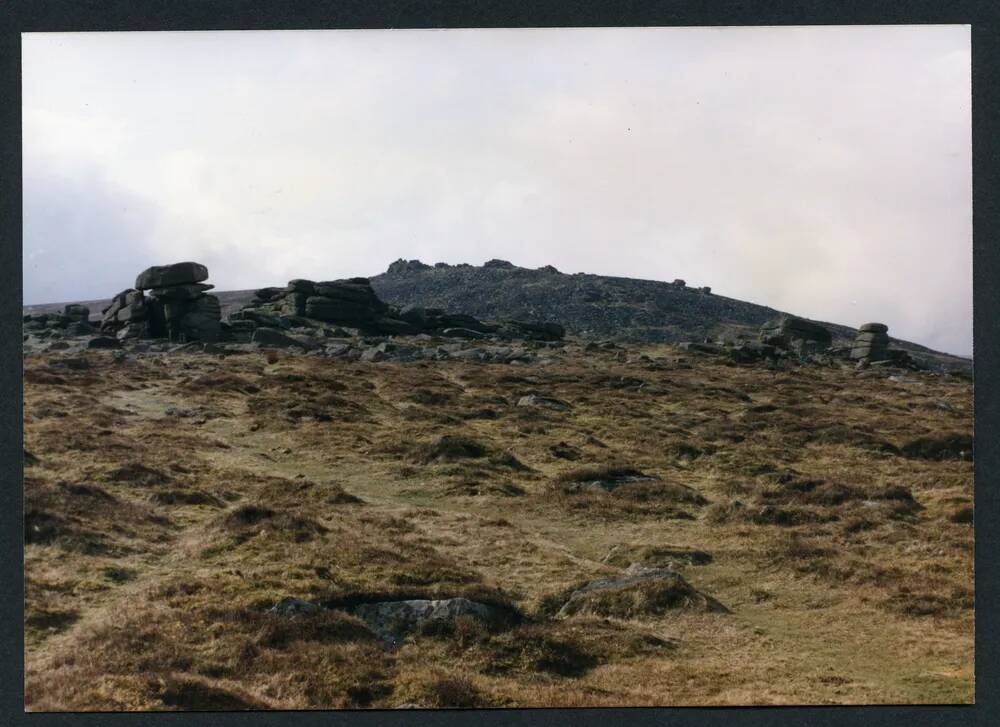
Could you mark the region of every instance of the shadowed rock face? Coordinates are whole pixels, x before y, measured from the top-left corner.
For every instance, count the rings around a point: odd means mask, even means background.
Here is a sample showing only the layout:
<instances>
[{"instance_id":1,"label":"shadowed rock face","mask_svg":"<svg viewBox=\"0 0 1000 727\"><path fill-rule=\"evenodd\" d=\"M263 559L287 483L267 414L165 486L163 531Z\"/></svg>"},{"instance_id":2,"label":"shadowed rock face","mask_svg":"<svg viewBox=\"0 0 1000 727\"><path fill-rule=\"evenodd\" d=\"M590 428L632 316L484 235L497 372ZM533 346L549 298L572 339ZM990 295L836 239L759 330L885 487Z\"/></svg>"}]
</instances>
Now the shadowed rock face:
<instances>
[{"instance_id":1,"label":"shadowed rock face","mask_svg":"<svg viewBox=\"0 0 1000 727\"><path fill-rule=\"evenodd\" d=\"M183 262L162 266L153 266L138 274L135 285L135 289L142 290L171 286L200 283L208 278L208 271L205 266L194 262Z\"/></svg>"},{"instance_id":2,"label":"shadowed rock face","mask_svg":"<svg viewBox=\"0 0 1000 727\"><path fill-rule=\"evenodd\" d=\"M137 276L135 289L128 289L116 295L102 311L101 329L115 333L119 339L168 337L172 340L215 342L221 337L221 306L218 297L204 294L215 286L201 284L208 276L207 267L193 262L183 262L170 265L150 267Z\"/></svg>"},{"instance_id":3,"label":"shadowed rock face","mask_svg":"<svg viewBox=\"0 0 1000 727\"><path fill-rule=\"evenodd\" d=\"M428 265L415 260L400 260L390 266L387 272L371 278L371 285L380 298L396 306L419 305L463 312L486 320L557 320L569 335L630 341L675 342L716 337L737 328L754 337L759 326L779 315L775 309L707 293L701 288L686 287L681 280L674 283L586 274L563 274L551 266L538 269L521 268L506 261L492 260L482 266L460 265ZM853 338L853 330L835 326L835 335L843 339Z\"/></svg>"}]
</instances>

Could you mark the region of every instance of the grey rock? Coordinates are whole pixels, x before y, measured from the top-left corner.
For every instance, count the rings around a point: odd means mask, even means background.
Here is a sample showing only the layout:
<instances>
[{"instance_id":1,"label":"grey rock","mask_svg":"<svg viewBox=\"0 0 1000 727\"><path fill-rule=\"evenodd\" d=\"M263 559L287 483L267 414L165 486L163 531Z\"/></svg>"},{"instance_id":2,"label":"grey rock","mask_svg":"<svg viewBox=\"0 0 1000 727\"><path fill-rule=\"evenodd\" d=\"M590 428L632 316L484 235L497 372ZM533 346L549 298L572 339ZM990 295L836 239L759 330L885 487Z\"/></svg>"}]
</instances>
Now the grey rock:
<instances>
[{"instance_id":1,"label":"grey rock","mask_svg":"<svg viewBox=\"0 0 1000 727\"><path fill-rule=\"evenodd\" d=\"M141 321L133 321L128 323L118 330L116 334L117 338L123 341L127 339L143 338L148 336L149 330L147 324Z\"/></svg>"},{"instance_id":2,"label":"grey rock","mask_svg":"<svg viewBox=\"0 0 1000 727\"><path fill-rule=\"evenodd\" d=\"M239 311L232 313L229 317L230 324L235 326L239 321L248 321L260 326L275 328L287 328L287 325L278 316L247 308L246 308ZM242 328L242 326L237 327Z\"/></svg>"},{"instance_id":3,"label":"grey rock","mask_svg":"<svg viewBox=\"0 0 1000 727\"><path fill-rule=\"evenodd\" d=\"M866 323L859 327L859 332L865 332L888 333L888 326L881 323Z\"/></svg>"},{"instance_id":4,"label":"grey rock","mask_svg":"<svg viewBox=\"0 0 1000 727\"><path fill-rule=\"evenodd\" d=\"M298 292L288 292L282 300L281 313L288 316L307 316L311 318L319 318L309 313L308 308L308 303L309 297L306 293Z\"/></svg>"},{"instance_id":5,"label":"grey rock","mask_svg":"<svg viewBox=\"0 0 1000 727\"><path fill-rule=\"evenodd\" d=\"M219 299L213 295L203 295L189 302L184 314L179 318L178 329L182 339L209 342L219 341L221 332L221 305Z\"/></svg>"},{"instance_id":6,"label":"grey rock","mask_svg":"<svg viewBox=\"0 0 1000 727\"><path fill-rule=\"evenodd\" d=\"M510 262L500 259L491 259L483 264L483 267L489 269L502 269L511 270L517 267Z\"/></svg>"},{"instance_id":7,"label":"grey rock","mask_svg":"<svg viewBox=\"0 0 1000 727\"><path fill-rule=\"evenodd\" d=\"M371 322L374 318L375 311L369 306L363 303L344 299L338 300L320 296L311 296L305 302L305 309L304 314L308 317L319 321L336 323L346 325L364 325Z\"/></svg>"},{"instance_id":8,"label":"grey rock","mask_svg":"<svg viewBox=\"0 0 1000 727\"><path fill-rule=\"evenodd\" d=\"M502 620L507 616L498 608L462 597L446 599L420 599L378 602L362 604L351 609L352 613L367 624L370 629L380 638L392 645L398 645L406 636L430 621L453 621L460 617L471 617L490 623Z\"/></svg>"},{"instance_id":9,"label":"grey rock","mask_svg":"<svg viewBox=\"0 0 1000 727\"><path fill-rule=\"evenodd\" d=\"M285 348L290 347L307 348L304 344L298 340L274 328L264 327L258 327L253 333L251 341L261 346L277 347L281 347Z\"/></svg>"},{"instance_id":10,"label":"grey rock","mask_svg":"<svg viewBox=\"0 0 1000 727\"><path fill-rule=\"evenodd\" d=\"M266 287L256 290L254 293L254 297L258 300L264 302L268 302L281 297L285 294L286 290L285 288L275 287Z\"/></svg>"},{"instance_id":11,"label":"grey rock","mask_svg":"<svg viewBox=\"0 0 1000 727\"><path fill-rule=\"evenodd\" d=\"M65 317L73 319L76 321L86 323L88 320L90 315L90 311L88 307L81 304L69 304L63 307L61 314Z\"/></svg>"},{"instance_id":12,"label":"grey rock","mask_svg":"<svg viewBox=\"0 0 1000 727\"><path fill-rule=\"evenodd\" d=\"M394 275L402 275L407 273L425 270L430 270L431 266L424 263L418 260L405 260L401 258L388 266L387 274Z\"/></svg>"},{"instance_id":13,"label":"grey rock","mask_svg":"<svg viewBox=\"0 0 1000 727\"><path fill-rule=\"evenodd\" d=\"M781 348L790 350L794 341L810 341L814 343L807 348L814 349L824 349L832 345L832 335L828 329L818 323L791 316L786 316L770 321L760 328L759 338L761 342Z\"/></svg>"},{"instance_id":14,"label":"grey rock","mask_svg":"<svg viewBox=\"0 0 1000 727\"><path fill-rule=\"evenodd\" d=\"M405 320L386 317L376 319L374 326L380 332L390 335L408 335L416 333L418 329Z\"/></svg>"},{"instance_id":15,"label":"grey rock","mask_svg":"<svg viewBox=\"0 0 1000 727\"><path fill-rule=\"evenodd\" d=\"M169 265L151 267L139 274L134 287L139 290L169 286L199 283L208 278L208 271L205 266L194 262L182 262Z\"/></svg>"},{"instance_id":16,"label":"grey rock","mask_svg":"<svg viewBox=\"0 0 1000 727\"><path fill-rule=\"evenodd\" d=\"M316 294L315 289L315 284L313 281L302 279L294 279L289 281L284 291L286 292L303 294L308 297Z\"/></svg>"},{"instance_id":17,"label":"grey rock","mask_svg":"<svg viewBox=\"0 0 1000 727\"><path fill-rule=\"evenodd\" d=\"M522 396L517 402L517 406L526 406L547 408L559 411L566 411L572 409L572 405L564 401L559 399L531 394L531 395Z\"/></svg>"}]
</instances>

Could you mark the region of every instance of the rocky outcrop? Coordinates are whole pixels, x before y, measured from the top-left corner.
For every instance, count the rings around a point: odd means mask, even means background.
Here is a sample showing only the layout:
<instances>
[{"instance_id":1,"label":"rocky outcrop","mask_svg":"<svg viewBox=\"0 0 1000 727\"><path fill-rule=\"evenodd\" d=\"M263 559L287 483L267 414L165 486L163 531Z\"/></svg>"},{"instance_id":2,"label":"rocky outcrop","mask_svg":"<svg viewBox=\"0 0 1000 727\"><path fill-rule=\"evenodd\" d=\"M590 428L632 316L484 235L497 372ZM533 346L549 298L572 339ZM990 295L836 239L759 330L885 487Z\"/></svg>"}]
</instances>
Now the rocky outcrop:
<instances>
[{"instance_id":1,"label":"rocky outcrop","mask_svg":"<svg viewBox=\"0 0 1000 727\"><path fill-rule=\"evenodd\" d=\"M801 355L822 351L830 347L832 343L832 336L830 331L825 327L817 323L804 319L791 316L784 316L766 323L761 327L759 337L762 343L788 350Z\"/></svg>"},{"instance_id":2,"label":"rocky outcrop","mask_svg":"<svg viewBox=\"0 0 1000 727\"><path fill-rule=\"evenodd\" d=\"M195 341L214 342L221 338L221 307L217 297L205 293L215 286L201 283L208 278L207 267L193 262L182 262L170 265L150 267L137 276L135 288L125 290L113 297L111 303L102 310L101 330L115 334L119 339L142 338L165 338L180 342Z\"/></svg>"},{"instance_id":3,"label":"rocky outcrop","mask_svg":"<svg viewBox=\"0 0 1000 727\"><path fill-rule=\"evenodd\" d=\"M230 315L225 327L232 340L247 342L253 340L255 329L262 326L276 329L317 328L330 324L358 330L361 334L401 336L423 334L475 340L489 337L543 341L561 340L565 333L563 327L555 323L508 320L497 323L485 322L465 313L449 313L442 309L411 305L400 308L388 305L377 296L366 277L325 282L318 282L302 279L291 280L284 288L271 287L258 289L248 306ZM393 264L396 270L417 270L430 267L416 261L401 261Z\"/></svg>"},{"instance_id":4,"label":"rocky outcrop","mask_svg":"<svg viewBox=\"0 0 1000 727\"><path fill-rule=\"evenodd\" d=\"M888 328L884 323L866 323L860 327L850 353L851 359L874 361L889 360L889 338L887 334Z\"/></svg>"}]
</instances>

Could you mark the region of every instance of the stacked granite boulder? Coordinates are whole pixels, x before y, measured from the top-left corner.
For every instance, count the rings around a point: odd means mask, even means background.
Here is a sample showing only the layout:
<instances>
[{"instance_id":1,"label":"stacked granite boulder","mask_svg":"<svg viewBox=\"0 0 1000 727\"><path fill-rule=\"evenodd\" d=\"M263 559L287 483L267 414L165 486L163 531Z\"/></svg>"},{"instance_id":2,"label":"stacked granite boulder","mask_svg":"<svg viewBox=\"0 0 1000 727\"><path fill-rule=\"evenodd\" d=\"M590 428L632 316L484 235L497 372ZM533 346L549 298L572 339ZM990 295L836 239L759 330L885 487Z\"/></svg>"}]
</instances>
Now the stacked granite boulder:
<instances>
[{"instance_id":1,"label":"stacked granite boulder","mask_svg":"<svg viewBox=\"0 0 1000 727\"><path fill-rule=\"evenodd\" d=\"M85 335L91 333L93 329L89 322L90 311L87 306L80 304L67 304L60 312L54 313L30 314L23 316L23 330L33 332L42 337L47 337L51 335Z\"/></svg>"},{"instance_id":2,"label":"stacked granite boulder","mask_svg":"<svg viewBox=\"0 0 1000 727\"><path fill-rule=\"evenodd\" d=\"M151 267L139 274L134 287L116 295L109 306L103 310L102 329L114 333L119 339L138 338L167 338L173 341L184 342L196 341L213 342L219 340L222 334L221 319L221 306L216 296L205 294L215 286L203 282L208 278L207 267L193 262L182 262L170 265Z\"/></svg>"},{"instance_id":3,"label":"stacked granite boulder","mask_svg":"<svg viewBox=\"0 0 1000 727\"><path fill-rule=\"evenodd\" d=\"M396 317L390 307L378 298L372 289L367 278L357 278L320 282L301 279L293 279L283 288L268 287L257 290L251 303L243 309L230 315L227 328L233 340L247 340L257 328L285 328L304 327L315 328L325 324L349 327L368 333L416 333L412 326Z\"/></svg>"},{"instance_id":4,"label":"stacked granite boulder","mask_svg":"<svg viewBox=\"0 0 1000 727\"><path fill-rule=\"evenodd\" d=\"M889 360L889 338L887 334L888 328L884 323L866 323L860 327L850 353L851 360L879 361Z\"/></svg>"},{"instance_id":5,"label":"stacked granite boulder","mask_svg":"<svg viewBox=\"0 0 1000 727\"><path fill-rule=\"evenodd\" d=\"M766 323L760 330L759 338L762 343L800 355L806 355L820 352L830 347L832 343L832 335L829 330L819 324L803 319L791 316L784 316Z\"/></svg>"},{"instance_id":6,"label":"stacked granite boulder","mask_svg":"<svg viewBox=\"0 0 1000 727\"><path fill-rule=\"evenodd\" d=\"M250 304L229 316L223 328L231 340L243 342L273 338L278 329L319 328L329 324L375 335L414 335L422 333L456 338L477 339L491 337L548 341L561 339L566 333L559 324L516 321L488 323L469 315L448 313L441 309L411 305L400 309L385 303L376 295L367 278L350 278L326 282L318 282L302 279L291 280L284 288L270 287L257 290ZM259 329L271 329L258 335Z\"/></svg>"}]
</instances>

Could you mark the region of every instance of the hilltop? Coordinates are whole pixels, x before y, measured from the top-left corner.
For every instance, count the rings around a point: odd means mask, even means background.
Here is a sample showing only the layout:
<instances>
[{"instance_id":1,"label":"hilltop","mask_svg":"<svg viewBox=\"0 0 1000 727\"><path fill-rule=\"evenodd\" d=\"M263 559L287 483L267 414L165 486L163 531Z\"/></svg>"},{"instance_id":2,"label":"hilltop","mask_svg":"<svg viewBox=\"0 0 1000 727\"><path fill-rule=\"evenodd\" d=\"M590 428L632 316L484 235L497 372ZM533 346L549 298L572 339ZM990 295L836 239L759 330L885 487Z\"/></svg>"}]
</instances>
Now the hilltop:
<instances>
[{"instance_id":1,"label":"hilltop","mask_svg":"<svg viewBox=\"0 0 1000 727\"><path fill-rule=\"evenodd\" d=\"M396 306L418 305L439 308L488 320L540 320L556 322L564 326L568 335L585 340L610 340L622 343L667 343L756 337L759 328L768 321L789 313L766 306L719 295L704 287L689 287L681 281L667 282L582 273L566 274L549 265L538 269L523 268L501 260L492 260L481 266L437 264L429 265L416 260L397 260L385 272L370 278L372 288L383 301ZM936 351L910 341L890 338L893 345L935 366L971 371L971 359ZM252 302L254 290L216 291L224 318ZM830 330L836 345L849 345L857 330L840 324L817 321ZM64 303L24 306L24 314L56 312ZM111 299L78 301L96 312L109 305Z\"/></svg>"}]
</instances>

